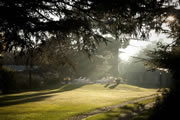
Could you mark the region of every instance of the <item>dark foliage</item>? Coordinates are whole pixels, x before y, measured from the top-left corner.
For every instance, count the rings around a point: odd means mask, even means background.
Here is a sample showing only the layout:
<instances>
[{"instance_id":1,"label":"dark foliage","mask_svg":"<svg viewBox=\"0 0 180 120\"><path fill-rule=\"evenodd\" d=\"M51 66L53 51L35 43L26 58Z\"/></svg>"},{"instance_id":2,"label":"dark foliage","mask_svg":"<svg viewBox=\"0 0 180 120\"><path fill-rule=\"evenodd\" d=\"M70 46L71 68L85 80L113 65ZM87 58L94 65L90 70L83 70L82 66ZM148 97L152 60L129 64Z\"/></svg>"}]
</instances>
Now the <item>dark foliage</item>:
<instances>
[{"instance_id":1,"label":"dark foliage","mask_svg":"<svg viewBox=\"0 0 180 120\"><path fill-rule=\"evenodd\" d=\"M179 119L179 112L180 102L179 104L180 99L180 95L179 91L175 90L173 91L169 91L171 92L164 91L163 96L163 98L159 98L156 103L155 107L153 109L151 114L149 118L149 120L159 120L161 119L166 120L175 119Z\"/></svg>"},{"instance_id":2,"label":"dark foliage","mask_svg":"<svg viewBox=\"0 0 180 120\"><path fill-rule=\"evenodd\" d=\"M150 65L154 67L155 68L162 68L167 69L172 73L173 77L172 82L172 86L170 87L170 91L164 91L163 97L162 100L157 101L157 104L153 110L152 116L149 118L152 120L157 120L162 119L166 120L173 119L179 119L179 115L178 111L180 106L179 100L180 96L180 74L179 70L180 62L179 64L180 58L180 43L179 45L180 37L180 15L178 10L173 12L175 17L175 20L169 23L169 26L171 30L167 33L175 40L173 42L167 45L165 45L161 43L158 44L158 50L152 51L147 54L152 58L149 60Z\"/></svg>"},{"instance_id":3,"label":"dark foliage","mask_svg":"<svg viewBox=\"0 0 180 120\"><path fill-rule=\"evenodd\" d=\"M15 73L12 71L11 71L1 68L0 71L1 75L0 73L0 89L1 89L3 94L7 94L10 93L16 89L16 83L14 75L15 77Z\"/></svg>"},{"instance_id":4,"label":"dark foliage","mask_svg":"<svg viewBox=\"0 0 180 120\"><path fill-rule=\"evenodd\" d=\"M164 4L168 1L162 0L128 0L124 1L116 0L65 0L34 0L30 1L22 0L1 0L0 3L0 31L4 36L2 41L6 46L6 50L12 50L13 48L20 47L22 51L33 47L37 44L43 44L49 36L56 36L57 31L63 35L57 40L61 41L67 38L72 41L76 41L77 44L82 43L82 49L89 54L95 50L95 43L102 41L106 42L107 40L102 37L102 34L110 33L117 37L123 34L127 34L144 38L148 35L149 30L152 29L160 30L163 20L162 18L167 16L167 10L171 8Z\"/></svg>"}]
</instances>

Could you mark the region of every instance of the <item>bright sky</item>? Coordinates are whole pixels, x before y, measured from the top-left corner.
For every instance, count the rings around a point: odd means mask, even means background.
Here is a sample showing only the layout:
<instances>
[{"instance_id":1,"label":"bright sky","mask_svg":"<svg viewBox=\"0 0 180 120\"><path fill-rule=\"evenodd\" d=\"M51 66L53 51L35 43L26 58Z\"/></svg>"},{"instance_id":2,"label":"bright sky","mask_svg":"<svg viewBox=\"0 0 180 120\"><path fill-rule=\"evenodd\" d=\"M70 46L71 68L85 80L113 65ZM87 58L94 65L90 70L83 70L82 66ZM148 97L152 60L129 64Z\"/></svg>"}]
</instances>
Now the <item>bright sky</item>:
<instances>
[{"instance_id":1,"label":"bright sky","mask_svg":"<svg viewBox=\"0 0 180 120\"><path fill-rule=\"evenodd\" d=\"M144 47L148 45L148 42L142 41L130 40L130 42L128 46L126 47L128 48L122 49L120 47L119 52L119 58L124 61L128 61L131 56L135 56L138 52L139 53L140 50L144 48Z\"/></svg>"},{"instance_id":2,"label":"bright sky","mask_svg":"<svg viewBox=\"0 0 180 120\"><path fill-rule=\"evenodd\" d=\"M147 47L147 45L152 44L152 42L157 43L159 41L164 42L162 43L167 43L167 44L172 42L173 40L172 38L168 38L168 35L163 33L159 34L158 35L155 31L151 31L150 34L149 40L146 41L130 40L130 44L126 47L128 48L123 49L119 49L119 58L125 62L128 62L129 60L132 56L136 56L136 54L137 54L143 49ZM165 23L162 25L163 29L170 30L168 26L168 22L169 23L175 20L176 18L174 16L170 16L166 19L167 23Z\"/></svg>"},{"instance_id":3,"label":"bright sky","mask_svg":"<svg viewBox=\"0 0 180 120\"><path fill-rule=\"evenodd\" d=\"M145 41L135 40L130 40L130 42L128 46L126 47L128 48L122 49L120 47L119 52L119 58L125 62L128 62L132 56L136 56L136 54L138 54L141 50L145 48L150 44L152 44L152 42L158 42L160 40L164 43L171 43L172 41L172 39L168 38L166 34L158 34L153 31L151 31L150 35L149 40Z\"/></svg>"}]
</instances>

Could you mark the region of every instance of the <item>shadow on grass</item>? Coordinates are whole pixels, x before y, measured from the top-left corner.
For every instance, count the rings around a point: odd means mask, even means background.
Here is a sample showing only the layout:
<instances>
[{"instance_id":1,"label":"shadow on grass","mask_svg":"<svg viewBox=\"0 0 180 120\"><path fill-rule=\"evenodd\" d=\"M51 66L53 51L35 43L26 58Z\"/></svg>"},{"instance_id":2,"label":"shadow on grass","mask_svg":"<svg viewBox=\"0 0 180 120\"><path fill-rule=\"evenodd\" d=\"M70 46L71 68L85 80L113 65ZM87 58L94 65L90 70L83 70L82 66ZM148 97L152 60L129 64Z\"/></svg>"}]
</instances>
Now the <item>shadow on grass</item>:
<instances>
[{"instance_id":1,"label":"shadow on grass","mask_svg":"<svg viewBox=\"0 0 180 120\"><path fill-rule=\"evenodd\" d=\"M102 120L145 120L147 117L147 113L148 115L147 111L149 110L146 110L144 104L137 104L139 103L132 105L134 106L129 106L127 105L123 107L117 108L119 109L109 111L105 113L103 114L105 114L105 118L101 119ZM147 112L146 113L146 114L143 113Z\"/></svg>"},{"instance_id":2,"label":"shadow on grass","mask_svg":"<svg viewBox=\"0 0 180 120\"><path fill-rule=\"evenodd\" d=\"M106 88L111 84L109 83L108 83L103 86Z\"/></svg>"},{"instance_id":3,"label":"shadow on grass","mask_svg":"<svg viewBox=\"0 0 180 120\"><path fill-rule=\"evenodd\" d=\"M112 83L108 83L104 85L104 88L108 88L107 87L111 89L113 89L117 87L120 83L114 83L110 84Z\"/></svg>"},{"instance_id":4,"label":"shadow on grass","mask_svg":"<svg viewBox=\"0 0 180 120\"><path fill-rule=\"evenodd\" d=\"M30 92L38 92L36 93L19 94L15 95L11 94L7 95L0 95L0 107L14 105L26 103L32 102L36 102L41 101L47 98L54 96L53 94L56 93L64 92L66 91L70 91L81 87L85 84L67 84L65 85L59 85L59 87L55 86L54 89L52 86L49 88L29 91Z\"/></svg>"},{"instance_id":5,"label":"shadow on grass","mask_svg":"<svg viewBox=\"0 0 180 120\"><path fill-rule=\"evenodd\" d=\"M111 89L117 88L116 87L120 84L118 83L115 84L109 87Z\"/></svg>"}]
</instances>

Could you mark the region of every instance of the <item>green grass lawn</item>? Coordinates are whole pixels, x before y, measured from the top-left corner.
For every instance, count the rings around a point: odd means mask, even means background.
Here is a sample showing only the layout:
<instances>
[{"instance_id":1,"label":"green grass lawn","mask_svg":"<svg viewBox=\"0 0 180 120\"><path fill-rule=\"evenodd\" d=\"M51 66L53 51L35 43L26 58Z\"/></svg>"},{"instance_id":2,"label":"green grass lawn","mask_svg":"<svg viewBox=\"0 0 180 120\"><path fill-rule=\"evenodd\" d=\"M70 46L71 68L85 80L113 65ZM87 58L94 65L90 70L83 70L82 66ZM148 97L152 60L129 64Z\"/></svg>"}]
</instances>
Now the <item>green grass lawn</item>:
<instances>
[{"instance_id":1,"label":"green grass lawn","mask_svg":"<svg viewBox=\"0 0 180 120\"><path fill-rule=\"evenodd\" d=\"M147 120L148 117L151 111L151 109L145 110L139 114L138 112L140 108L144 108L143 106L149 103L151 103L155 101L156 101L156 97L152 98L145 100L142 101L137 103L125 105L124 107L116 108L110 111L103 113L91 116L85 120L105 120L120 119L127 119L131 118L131 120ZM133 115L135 113L138 115Z\"/></svg>"},{"instance_id":2,"label":"green grass lawn","mask_svg":"<svg viewBox=\"0 0 180 120\"><path fill-rule=\"evenodd\" d=\"M156 89L146 89L128 85L122 84L119 85L112 89L108 87L103 87L106 86L102 84L80 85L69 84L69 85L60 86L55 89L50 89L35 91L19 93L18 94L2 95L0 97L0 120L64 120L75 115L93 110L97 108L118 104L136 98L150 95L156 93Z\"/></svg>"}]
</instances>

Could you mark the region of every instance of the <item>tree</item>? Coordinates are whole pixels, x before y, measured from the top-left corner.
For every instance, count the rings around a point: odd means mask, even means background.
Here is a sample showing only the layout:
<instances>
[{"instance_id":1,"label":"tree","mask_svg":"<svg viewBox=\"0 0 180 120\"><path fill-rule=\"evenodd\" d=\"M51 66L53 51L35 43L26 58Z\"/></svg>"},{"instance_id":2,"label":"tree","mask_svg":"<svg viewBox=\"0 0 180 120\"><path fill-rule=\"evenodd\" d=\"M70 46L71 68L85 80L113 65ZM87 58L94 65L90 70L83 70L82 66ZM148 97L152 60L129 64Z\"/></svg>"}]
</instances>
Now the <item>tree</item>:
<instances>
[{"instance_id":1,"label":"tree","mask_svg":"<svg viewBox=\"0 0 180 120\"><path fill-rule=\"evenodd\" d=\"M60 32L63 36L59 41L65 38L74 38L70 41L76 41L76 44L82 44L81 48L89 54L95 51L96 42L97 44L101 41L107 42L102 35L103 34L110 33L117 37L118 39L119 35L126 34L143 37L147 34L150 29L154 29L158 30L161 29L162 22L162 18L167 16L166 12L170 9L168 5L165 4L169 1L161 0L128 0L124 1L114 0L63 0L35 0L31 1L19 0L0 0L0 21L1 23L0 28L0 32L2 32L5 38L3 42L6 46L6 50L11 50L15 47L20 47L22 51L34 46L35 42L40 44L44 43L49 36L56 36L56 31Z\"/></svg>"},{"instance_id":2,"label":"tree","mask_svg":"<svg viewBox=\"0 0 180 120\"><path fill-rule=\"evenodd\" d=\"M157 31L162 29L161 27L169 12L169 10L173 9L166 0L128 0L124 1L116 0L53 0L35 0L31 1L19 0L1 0L0 3L0 32L3 34L4 38L2 42L6 47L6 51L16 50L17 48L27 53L33 49L35 49L46 43L47 45L49 37L54 37L61 45L65 40L71 47L76 46L79 51L83 51L90 55L95 52L99 43L102 41L106 43L109 41L103 37L103 34L112 34L116 39L125 40L121 38L125 38L128 34L131 37L138 37L143 38L147 37L150 30L154 29ZM62 45L60 49L64 49ZM7 11L6 13L3 11Z\"/></svg>"},{"instance_id":3,"label":"tree","mask_svg":"<svg viewBox=\"0 0 180 120\"><path fill-rule=\"evenodd\" d=\"M2 39L4 39L2 34L0 32L0 70L2 67L2 61L3 57L2 54L5 48L5 47L2 41L4 40Z\"/></svg>"},{"instance_id":4,"label":"tree","mask_svg":"<svg viewBox=\"0 0 180 120\"><path fill-rule=\"evenodd\" d=\"M55 74L54 76L58 76L60 78L58 79L63 79L63 75L65 78L66 76L72 74L76 72L75 61L75 55L77 58L78 51L80 51L77 46L72 43L67 39L59 41L60 37L61 39L61 34L59 33L57 33L57 37L52 37L48 40L46 41L46 45L43 45L41 48L40 46L41 52L39 52L39 56L38 60L43 69L47 69L48 67L48 71L50 71ZM53 74L52 77L53 78Z\"/></svg>"},{"instance_id":5,"label":"tree","mask_svg":"<svg viewBox=\"0 0 180 120\"><path fill-rule=\"evenodd\" d=\"M158 44L158 49L154 51L149 51L148 54L150 57L151 58L146 61L149 66L156 69L159 68L164 69L168 69L168 71L172 73L173 77L172 82L172 86L171 86L169 91L165 91L163 95L163 99L158 102L153 111L154 111L150 119L154 120L163 119L167 119L178 118L179 116L177 111L176 111L179 106L180 106L179 102L180 94L180 67L179 69L180 63L179 64L180 58L180 43L179 45L180 37L180 17L179 10L174 10L170 12L173 14L173 20L169 21L168 22L169 30L166 31L166 33L170 35L168 36L174 39L173 40L172 43L166 45L161 43Z\"/></svg>"},{"instance_id":6,"label":"tree","mask_svg":"<svg viewBox=\"0 0 180 120\"><path fill-rule=\"evenodd\" d=\"M164 91L163 94L163 99L159 100L156 105L150 118L150 120L169 119L175 118L179 117L179 116L176 110L180 106L179 101L180 95L179 97L180 90L179 85L180 87L180 74L179 70L180 62L179 64L180 58L180 52L179 45L174 42L172 42L176 44L172 44L164 45L162 44L160 45L158 50L152 51L151 50L148 54L150 57L146 62L148 66L149 66L154 69L158 69L167 70L172 74L173 78L172 80L171 78L171 85L169 91Z\"/></svg>"}]
</instances>

